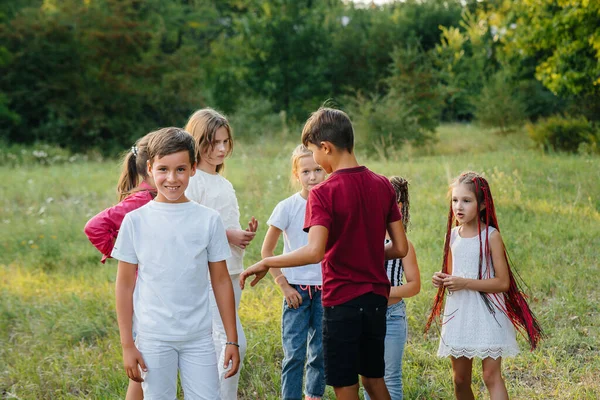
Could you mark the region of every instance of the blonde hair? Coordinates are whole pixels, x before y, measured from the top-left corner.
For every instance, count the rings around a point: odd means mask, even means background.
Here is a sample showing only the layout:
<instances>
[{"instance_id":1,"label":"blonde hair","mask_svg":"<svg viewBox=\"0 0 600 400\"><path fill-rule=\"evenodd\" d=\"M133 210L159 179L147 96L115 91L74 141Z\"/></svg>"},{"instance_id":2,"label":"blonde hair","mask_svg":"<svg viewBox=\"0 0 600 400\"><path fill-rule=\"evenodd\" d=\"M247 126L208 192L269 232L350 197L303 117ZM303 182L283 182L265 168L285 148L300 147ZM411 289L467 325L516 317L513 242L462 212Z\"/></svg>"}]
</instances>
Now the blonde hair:
<instances>
[{"instance_id":1,"label":"blonde hair","mask_svg":"<svg viewBox=\"0 0 600 400\"><path fill-rule=\"evenodd\" d=\"M212 148L216 131L220 128L226 128L229 138L229 149L225 156L229 156L233 150L233 140L231 127L226 117L215 110L211 108L205 108L196 111L191 115L184 129L193 136L196 147L196 160L199 164L202 157L202 154ZM224 163L215 167L218 174L224 167Z\"/></svg>"},{"instance_id":2,"label":"blonde hair","mask_svg":"<svg viewBox=\"0 0 600 400\"><path fill-rule=\"evenodd\" d=\"M291 157L291 164L292 166L291 171L290 182L292 187L295 187L297 184L297 173L299 160L304 157L311 156L312 158L312 153L307 147L300 143L294 150Z\"/></svg>"},{"instance_id":3,"label":"blonde hair","mask_svg":"<svg viewBox=\"0 0 600 400\"><path fill-rule=\"evenodd\" d=\"M117 193L119 197L119 201L121 201L138 190L138 186L140 183L140 177L144 180L148 177L147 164L148 156L147 147L150 139L154 132L151 132L136 141L133 147L123 155L123 161L122 168L117 187Z\"/></svg>"}]
</instances>

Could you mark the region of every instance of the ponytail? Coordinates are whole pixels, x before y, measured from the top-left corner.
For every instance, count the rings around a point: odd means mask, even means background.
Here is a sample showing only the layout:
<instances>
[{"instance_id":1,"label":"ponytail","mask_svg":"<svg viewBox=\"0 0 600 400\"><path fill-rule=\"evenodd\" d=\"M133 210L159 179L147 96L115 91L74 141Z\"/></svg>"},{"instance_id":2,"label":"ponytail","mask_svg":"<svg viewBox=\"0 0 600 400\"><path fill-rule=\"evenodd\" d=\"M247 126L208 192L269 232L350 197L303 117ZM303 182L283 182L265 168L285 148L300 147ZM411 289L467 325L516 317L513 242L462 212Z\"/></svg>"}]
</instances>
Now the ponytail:
<instances>
[{"instance_id":1,"label":"ponytail","mask_svg":"<svg viewBox=\"0 0 600 400\"><path fill-rule=\"evenodd\" d=\"M148 156L147 147L153 132L152 132L139 139L123 157L123 164L121 174L117 186L117 193L120 201L136 191L140 183L140 176L143 180L148 177L147 166Z\"/></svg>"},{"instance_id":2,"label":"ponytail","mask_svg":"<svg viewBox=\"0 0 600 400\"><path fill-rule=\"evenodd\" d=\"M137 187L139 183L139 179L138 172L136 164L136 158L137 158L133 152L129 151L124 155L123 165L120 177L117 186L117 192L119 196L119 201L121 201L129 195Z\"/></svg>"}]
</instances>

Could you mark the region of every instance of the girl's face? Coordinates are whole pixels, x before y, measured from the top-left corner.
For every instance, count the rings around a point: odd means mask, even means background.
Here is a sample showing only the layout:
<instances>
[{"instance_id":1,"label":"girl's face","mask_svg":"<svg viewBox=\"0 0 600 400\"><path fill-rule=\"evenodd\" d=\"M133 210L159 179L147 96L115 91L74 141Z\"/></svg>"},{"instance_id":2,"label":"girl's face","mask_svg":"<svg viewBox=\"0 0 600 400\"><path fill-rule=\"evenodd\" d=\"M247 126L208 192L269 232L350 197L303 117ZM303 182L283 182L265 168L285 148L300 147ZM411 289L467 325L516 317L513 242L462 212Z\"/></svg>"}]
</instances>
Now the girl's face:
<instances>
[{"instance_id":1,"label":"girl's face","mask_svg":"<svg viewBox=\"0 0 600 400\"><path fill-rule=\"evenodd\" d=\"M217 166L223 164L224 160L230 149L230 138L228 130L224 127L220 127L215 132L212 146L208 147L204 153L202 153L199 163L199 167L203 170L208 170L216 172Z\"/></svg>"},{"instance_id":2,"label":"girl's face","mask_svg":"<svg viewBox=\"0 0 600 400\"><path fill-rule=\"evenodd\" d=\"M477 204L475 193L472 191L470 186L462 183L455 186L452 190L452 210L455 217L461 226L462 225L469 224L477 221L479 210Z\"/></svg>"},{"instance_id":3,"label":"girl's face","mask_svg":"<svg viewBox=\"0 0 600 400\"><path fill-rule=\"evenodd\" d=\"M312 156L308 155L300 158L297 162L294 173L302 186L302 195L307 196L309 191L316 185L324 181L326 174L323 168L316 163Z\"/></svg>"},{"instance_id":4,"label":"girl's face","mask_svg":"<svg viewBox=\"0 0 600 400\"><path fill-rule=\"evenodd\" d=\"M169 203L182 203L188 201L184 194L189 182L190 177L196 173L195 165L190 164L190 156L188 151L180 151L165 156L161 158L156 157L152 165L148 160L149 176L153 178L157 191L157 195L154 201Z\"/></svg>"}]
</instances>

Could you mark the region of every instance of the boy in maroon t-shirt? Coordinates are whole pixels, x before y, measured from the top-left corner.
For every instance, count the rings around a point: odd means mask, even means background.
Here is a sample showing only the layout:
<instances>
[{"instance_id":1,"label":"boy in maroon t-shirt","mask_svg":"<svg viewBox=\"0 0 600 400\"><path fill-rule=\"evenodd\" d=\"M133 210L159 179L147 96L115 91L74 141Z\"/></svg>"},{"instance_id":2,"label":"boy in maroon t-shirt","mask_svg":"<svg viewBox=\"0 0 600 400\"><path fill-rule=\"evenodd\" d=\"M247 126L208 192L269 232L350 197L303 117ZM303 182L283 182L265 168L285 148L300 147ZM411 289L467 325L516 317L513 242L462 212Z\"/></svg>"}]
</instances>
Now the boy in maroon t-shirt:
<instances>
[{"instance_id":1,"label":"boy in maroon t-shirt","mask_svg":"<svg viewBox=\"0 0 600 400\"><path fill-rule=\"evenodd\" d=\"M343 111L321 107L307 120L302 133L302 143L312 151L315 162L332 175L325 181L312 189L309 194L304 228L308 233L308 244L298 250L275 257L268 257L247 269L240 276L241 288L249 276L255 275L252 286L265 276L269 268L287 268L322 262L323 280L323 340L326 383L334 388L337 398L358 400L358 375L361 375L363 385L373 400L385 400L390 399L384 380L384 342L386 330L386 314L390 285L384 266L384 260L405 257L408 247L393 188L387 179L358 164L353 152L354 132L349 118ZM386 229L392 241L384 246Z\"/></svg>"}]
</instances>

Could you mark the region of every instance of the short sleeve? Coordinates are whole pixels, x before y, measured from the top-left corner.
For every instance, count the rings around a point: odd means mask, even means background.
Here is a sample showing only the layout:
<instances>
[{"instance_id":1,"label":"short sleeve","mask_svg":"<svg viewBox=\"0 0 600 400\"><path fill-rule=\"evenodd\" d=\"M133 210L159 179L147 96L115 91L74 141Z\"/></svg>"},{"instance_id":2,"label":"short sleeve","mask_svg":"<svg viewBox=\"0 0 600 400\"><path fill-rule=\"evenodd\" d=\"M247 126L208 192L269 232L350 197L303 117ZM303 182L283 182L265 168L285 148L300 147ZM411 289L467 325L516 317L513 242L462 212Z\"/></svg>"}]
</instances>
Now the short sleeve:
<instances>
[{"instance_id":1,"label":"short sleeve","mask_svg":"<svg viewBox=\"0 0 600 400\"><path fill-rule=\"evenodd\" d=\"M309 193L305 216L304 229L305 233L309 231L310 227L318 225L323 226L329 230L331 230L332 214L329 205L325 200L318 192L318 190L313 189Z\"/></svg>"},{"instance_id":2,"label":"short sleeve","mask_svg":"<svg viewBox=\"0 0 600 400\"><path fill-rule=\"evenodd\" d=\"M200 204L205 205L205 193L206 189L204 183L204 181L197 171L196 175L191 178L188 187L185 192L185 194L188 199Z\"/></svg>"},{"instance_id":3,"label":"short sleeve","mask_svg":"<svg viewBox=\"0 0 600 400\"><path fill-rule=\"evenodd\" d=\"M221 217L216 214L212 221L211 235L209 239L209 243L207 248L208 260L210 262L216 262L226 260L232 256L226 233Z\"/></svg>"},{"instance_id":4,"label":"short sleeve","mask_svg":"<svg viewBox=\"0 0 600 400\"><path fill-rule=\"evenodd\" d=\"M276 205L276 206L267 222L267 225L275 227L283 231L287 230L289 223L289 212L287 209L285 201L282 201Z\"/></svg>"},{"instance_id":5,"label":"short sleeve","mask_svg":"<svg viewBox=\"0 0 600 400\"><path fill-rule=\"evenodd\" d=\"M123 220L121 227L111 254L112 257L118 260L132 264L138 264L138 260L134 244L134 224L129 214L127 214Z\"/></svg>"}]
</instances>

